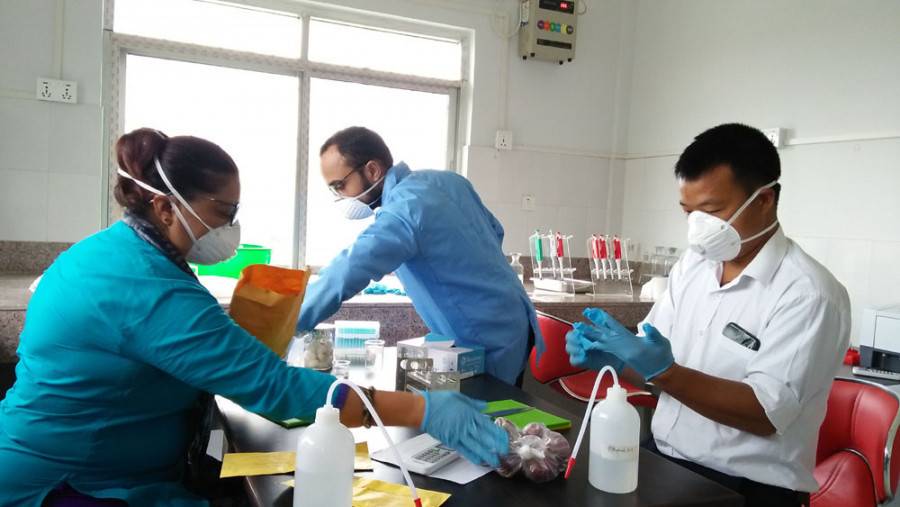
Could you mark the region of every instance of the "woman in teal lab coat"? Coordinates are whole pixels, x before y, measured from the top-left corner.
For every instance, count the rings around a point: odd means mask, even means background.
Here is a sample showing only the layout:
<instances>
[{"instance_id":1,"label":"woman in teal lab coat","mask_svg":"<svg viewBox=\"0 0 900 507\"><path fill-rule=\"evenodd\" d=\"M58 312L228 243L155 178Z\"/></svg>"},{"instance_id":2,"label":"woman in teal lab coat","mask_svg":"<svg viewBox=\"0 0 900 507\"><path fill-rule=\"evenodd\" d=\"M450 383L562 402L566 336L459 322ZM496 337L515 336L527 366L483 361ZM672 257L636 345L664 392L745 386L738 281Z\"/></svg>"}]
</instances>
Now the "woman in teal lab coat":
<instances>
[{"instance_id":1,"label":"woman in teal lab coat","mask_svg":"<svg viewBox=\"0 0 900 507\"><path fill-rule=\"evenodd\" d=\"M116 146L120 170L114 196L126 211L123 220L71 247L47 270L29 305L18 351L17 380L0 405L0 505L31 506L65 504L59 497L77 495L83 501L122 499L129 505L206 505L208 501L186 488L184 459L197 427L191 416L210 394L224 395L249 410L272 418L309 417L323 404L333 376L307 369L288 367L280 358L234 323L192 273L186 261L209 264L229 258L239 243L240 230L235 218L240 197L238 170L232 159L216 144L194 137L168 137L153 129L139 129L120 138ZM479 411L484 405L456 393L376 393L374 405L387 424L419 427L473 460L494 464L507 450L506 435ZM369 419L360 399L347 389L339 389L333 401L346 425L360 425Z\"/></svg>"}]
</instances>

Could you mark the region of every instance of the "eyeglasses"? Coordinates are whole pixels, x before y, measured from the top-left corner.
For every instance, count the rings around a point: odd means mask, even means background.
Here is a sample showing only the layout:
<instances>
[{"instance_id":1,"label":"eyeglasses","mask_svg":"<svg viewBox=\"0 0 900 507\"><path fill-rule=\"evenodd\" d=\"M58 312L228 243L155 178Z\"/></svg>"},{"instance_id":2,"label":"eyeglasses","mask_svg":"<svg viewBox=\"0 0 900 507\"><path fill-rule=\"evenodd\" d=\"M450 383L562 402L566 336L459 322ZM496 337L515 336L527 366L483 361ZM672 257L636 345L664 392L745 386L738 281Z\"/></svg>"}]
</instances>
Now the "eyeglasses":
<instances>
[{"instance_id":1,"label":"eyeglasses","mask_svg":"<svg viewBox=\"0 0 900 507\"><path fill-rule=\"evenodd\" d=\"M234 226L237 221L237 216L239 209L240 203L234 203L218 199L211 197L205 197L205 199L212 201L230 208L227 215L228 217L228 225Z\"/></svg>"},{"instance_id":2,"label":"eyeglasses","mask_svg":"<svg viewBox=\"0 0 900 507\"><path fill-rule=\"evenodd\" d=\"M328 184L328 188L335 197L342 198L346 197L340 192L344 189L346 181L352 174L364 168L367 162L359 166L351 169L343 178L337 181Z\"/></svg>"}]
</instances>

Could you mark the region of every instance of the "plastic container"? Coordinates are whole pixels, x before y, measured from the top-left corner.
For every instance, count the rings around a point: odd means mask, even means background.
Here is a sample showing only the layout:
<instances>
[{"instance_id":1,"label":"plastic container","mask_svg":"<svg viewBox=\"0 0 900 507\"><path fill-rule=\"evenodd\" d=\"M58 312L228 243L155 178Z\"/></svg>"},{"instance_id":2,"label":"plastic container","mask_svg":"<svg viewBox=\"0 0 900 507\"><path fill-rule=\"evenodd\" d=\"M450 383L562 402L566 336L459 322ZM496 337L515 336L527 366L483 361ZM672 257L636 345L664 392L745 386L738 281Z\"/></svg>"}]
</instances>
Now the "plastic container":
<instances>
[{"instance_id":1,"label":"plastic container","mask_svg":"<svg viewBox=\"0 0 900 507\"><path fill-rule=\"evenodd\" d=\"M512 259L510 265L513 270L517 275L520 281L524 284L524 266L520 263L521 253L513 253L509 254Z\"/></svg>"},{"instance_id":2,"label":"plastic container","mask_svg":"<svg viewBox=\"0 0 900 507\"><path fill-rule=\"evenodd\" d=\"M303 367L326 371L331 368L334 360L335 327L331 324L323 324L316 325L314 330L303 335Z\"/></svg>"},{"instance_id":3,"label":"plastic container","mask_svg":"<svg viewBox=\"0 0 900 507\"><path fill-rule=\"evenodd\" d=\"M636 409L627 401L626 390L614 384L607 391L606 398L595 406L591 414L590 439L589 482L595 488L605 492L617 494L629 493L637 489L638 473L640 418Z\"/></svg>"},{"instance_id":4,"label":"plastic container","mask_svg":"<svg viewBox=\"0 0 900 507\"><path fill-rule=\"evenodd\" d=\"M200 265L196 265L196 273L199 275L211 275L228 277L233 278L239 278L242 271L246 266L254 264L270 264L272 250L259 245L247 244L241 244L237 249L235 256L228 260L217 264L208 266Z\"/></svg>"},{"instance_id":5,"label":"plastic container","mask_svg":"<svg viewBox=\"0 0 900 507\"><path fill-rule=\"evenodd\" d=\"M365 343L368 340L380 339L380 322L376 321L335 321L335 350L334 352L336 360L348 360L357 365L364 365L366 360Z\"/></svg>"},{"instance_id":6,"label":"plastic container","mask_svg":"<svg viewBox=\"0 0 900 507\"><path fill-rule=\"evenodd\" d=\"M293 502L294 507L351 507L355 449L353 434L339 422L340 411L330 405L317 409L315 422L303 431L298 440L296 456L295 483Z\"/></svg>"}]
</instances>

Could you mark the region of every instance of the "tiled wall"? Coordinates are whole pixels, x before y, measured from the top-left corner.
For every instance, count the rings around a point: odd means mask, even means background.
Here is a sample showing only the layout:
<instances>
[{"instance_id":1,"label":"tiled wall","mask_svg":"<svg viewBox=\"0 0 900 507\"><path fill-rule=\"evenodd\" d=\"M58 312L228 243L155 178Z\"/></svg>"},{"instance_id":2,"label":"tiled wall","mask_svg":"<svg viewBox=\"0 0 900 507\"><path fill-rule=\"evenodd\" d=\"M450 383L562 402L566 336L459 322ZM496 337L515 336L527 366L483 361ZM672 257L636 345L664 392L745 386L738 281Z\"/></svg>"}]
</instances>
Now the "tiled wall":
<instances>
[{"instance_id":1,"label":"tiled wall","mask_svg":"<svg viewBox=\"0 0 900 507\"><path fill-rule=\"evenodd\" d=\"M609 159L596 156L534 152L517 150L501 151L486 147L469 147L469 167L478 167L479 171L470 171L469 177L486 205L504 226L505 232L504 251L529 254L528 237L538 228L545 232L550 229L575 236L571 245L573 257L587 256L586 239L591 233L618 233L621 226L621 201L624 171L622 161L611 163ZM522 208L522 194L532 194L535 199L535 210L526 212Z\"/></svg>"},{"instance_id":2,"label":"tiled wall","mask_svg":"<svg viewBox=\"0 0 900 507\"><path fill-rule=\"evenodd\" d=\"M0 2L0 63L4 70L0 72L0 240L21 241L75 241L98 229L100 223L101 181L100 61L97 57L102 51L100 1L24 1ZM34 99L35 82L38 77L59 78L78 82L78 104L42 102Z\"/></svg>"}]
</instances>

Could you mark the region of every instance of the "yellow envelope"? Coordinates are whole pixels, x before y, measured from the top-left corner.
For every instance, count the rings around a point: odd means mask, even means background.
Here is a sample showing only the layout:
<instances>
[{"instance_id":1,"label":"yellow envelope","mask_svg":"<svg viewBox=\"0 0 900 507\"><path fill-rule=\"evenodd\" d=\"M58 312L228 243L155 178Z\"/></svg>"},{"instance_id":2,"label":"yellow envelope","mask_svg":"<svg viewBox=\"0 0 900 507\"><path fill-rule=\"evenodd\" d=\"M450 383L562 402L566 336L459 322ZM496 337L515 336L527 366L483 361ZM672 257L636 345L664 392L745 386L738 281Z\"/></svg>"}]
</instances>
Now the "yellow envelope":
<instances>
[{"instance_id":1,"label":"yellow envelope","mask_svg":"<svg viewBox=\"0 0 900 507\"><path fill-rule=\"evenodd\" d=\"M235 453L225 454L223 461L220 478L243 476L253 476L289 473L295 470L296 452L265 452L263 453ZM369 471L374 469L373 464L370 458L367 442L356 443L354 470L359 471Z\"/></svg>"},{"instance_id":2,"label":"yellow envelope","mask_svg":"<svg viewBox=\"0 0 900 507\"><path fill-rule=\"evenodd\" d=\"M352 507L409 507L411 503L410 491L407 485L389 483L379 480L360 477L353 477L353 488ZM438 507L447 501L451 496L450 494L432 491L418 488L417 491L424 507ZM294 488L294 479L281 482L286 486Z\"/></svg>"}]
</instances>

